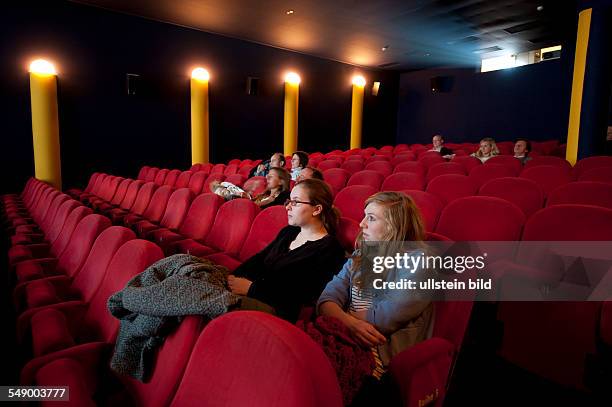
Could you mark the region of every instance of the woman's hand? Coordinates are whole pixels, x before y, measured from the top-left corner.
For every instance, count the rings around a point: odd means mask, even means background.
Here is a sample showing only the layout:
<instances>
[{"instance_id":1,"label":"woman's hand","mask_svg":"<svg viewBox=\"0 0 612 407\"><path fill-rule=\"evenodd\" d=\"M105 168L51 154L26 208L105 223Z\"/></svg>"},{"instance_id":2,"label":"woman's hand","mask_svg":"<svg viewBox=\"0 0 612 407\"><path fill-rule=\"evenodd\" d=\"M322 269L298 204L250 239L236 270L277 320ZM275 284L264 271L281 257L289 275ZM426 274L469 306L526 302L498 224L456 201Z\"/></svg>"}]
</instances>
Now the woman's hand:
<instances>
[{"instance_id":1,"label":"woman's hand","mask_svg":"<svg viewBox=\"0 0 612 407\"><path fill-rule=\"evenodd\" d=\"M385 336L380 333L372 324L363 320L355 318L351 318L351 320L348 326L352 333L355 338L362 344L369 347L378 345L382 344L386 342Z\"/></svg>"},{"instance_id":2,"label":"woman's hand","mask_svg":"<svg viewBox=\"0 0 612 407\"><path fill-rule=\"evenodd\" d=\"M227 278L229 288L232 293L238 295L247 295L247 294L252 283L250 280L243 278L234 276L230 274Z\"/></svg>"}]
</instances>

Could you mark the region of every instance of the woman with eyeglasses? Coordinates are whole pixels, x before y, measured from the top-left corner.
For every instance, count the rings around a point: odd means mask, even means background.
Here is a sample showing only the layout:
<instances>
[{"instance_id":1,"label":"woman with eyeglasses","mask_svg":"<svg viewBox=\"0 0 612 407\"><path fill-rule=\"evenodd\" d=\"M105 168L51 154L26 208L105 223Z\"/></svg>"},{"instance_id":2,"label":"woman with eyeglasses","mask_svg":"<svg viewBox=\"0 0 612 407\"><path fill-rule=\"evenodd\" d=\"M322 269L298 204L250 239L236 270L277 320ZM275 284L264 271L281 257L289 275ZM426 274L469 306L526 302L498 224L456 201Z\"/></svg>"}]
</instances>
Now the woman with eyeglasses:
<instances>
[{"instance_id":1,"label":"woman with eyeglasses","mask_svg":"<svg viewBox=\"0 0 612 407\"><path fill-rule=\"evenodd\" d=\"M234 294L251 297L273 307L278 316L291 321L296 320L303 305L314 304L325 285L342 266L345 260L344 251L335 236L339 216L332 204L333 200L329 186L325 182L314 179L308 179L301 182L294 187L286 204L288 224L266 248L243 263L228 278L228 286Z\"/></svg>"}]
</instances>

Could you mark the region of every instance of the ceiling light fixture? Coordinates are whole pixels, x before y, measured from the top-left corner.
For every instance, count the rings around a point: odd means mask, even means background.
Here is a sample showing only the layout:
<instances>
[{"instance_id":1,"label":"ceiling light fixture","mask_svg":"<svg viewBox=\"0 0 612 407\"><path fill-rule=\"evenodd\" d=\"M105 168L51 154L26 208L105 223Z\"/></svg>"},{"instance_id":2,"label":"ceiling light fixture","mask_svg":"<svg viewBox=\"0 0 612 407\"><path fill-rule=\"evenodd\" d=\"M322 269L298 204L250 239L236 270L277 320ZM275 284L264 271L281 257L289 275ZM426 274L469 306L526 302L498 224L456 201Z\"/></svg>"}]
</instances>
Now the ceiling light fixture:
<instances>
[{"instance_id":1,"label":"ceiling light fixture","mask_svg":"<svg viewBox=\"0 0 612 407\"><path fill-rule=\"evenodd\" d=\"M381 52L382 51L384 52L388 50L389 46L390 45L385 45L381 48Z\"/></svg>"},{"instance_id":2,"label":"ceiling light fixture","mask_svg":"<svg viewBox=\"0 0 612 407\"><path fill-rule=\"evenodd\" d=\"M287 10L286 13L288 15L294 14L294 10Z\"/></svg>"},{"instance_id":3,"label":"ceiling light fixture","mask_svg":"<svg viewBox=\"0 0 612 407\"><path fill-rule=\"evenodd\" d=\"M542 11L544 8L544 6L542 5L540 5L536 7L537 11Z\"/></svg>"}]
</instances>

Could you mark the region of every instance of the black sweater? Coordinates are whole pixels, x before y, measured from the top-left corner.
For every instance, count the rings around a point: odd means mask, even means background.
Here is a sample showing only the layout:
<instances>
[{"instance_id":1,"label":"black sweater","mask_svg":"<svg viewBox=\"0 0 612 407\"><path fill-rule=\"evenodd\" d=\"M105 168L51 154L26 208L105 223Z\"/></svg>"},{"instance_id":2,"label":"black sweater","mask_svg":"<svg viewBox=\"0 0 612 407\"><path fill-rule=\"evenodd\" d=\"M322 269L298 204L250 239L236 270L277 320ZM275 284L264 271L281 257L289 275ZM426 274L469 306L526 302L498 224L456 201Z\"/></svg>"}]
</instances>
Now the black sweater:
<instances>
[{"instance_id":1,"label":"black sweater","mask_svg":"<svg viewBox=\"0 0 612 407\"><path fill-rule=\"evenodd\" d=\"M254 298L274 307L279 316L290 321L296 321L302 305L313 304L321 293L325 286L342 267L345 261L344 251L336 238L330 235L315 241L309 241L294 250L289 250L289 245L300 232L300 228L295 226L287 226L281 230L275 239L263 250L250 258L235 270L233 274L238 277L243 277L252 281L247 296Z\"/></svg>"}]
</instances>

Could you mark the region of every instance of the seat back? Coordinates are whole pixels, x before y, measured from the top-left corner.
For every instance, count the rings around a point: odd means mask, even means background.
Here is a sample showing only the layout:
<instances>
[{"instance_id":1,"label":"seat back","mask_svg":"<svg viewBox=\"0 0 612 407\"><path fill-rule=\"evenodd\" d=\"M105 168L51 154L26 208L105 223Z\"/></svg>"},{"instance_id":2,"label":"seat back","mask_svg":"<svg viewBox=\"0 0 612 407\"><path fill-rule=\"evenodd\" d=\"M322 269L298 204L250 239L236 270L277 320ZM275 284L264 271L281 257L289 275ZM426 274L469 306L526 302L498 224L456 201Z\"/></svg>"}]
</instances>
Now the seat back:
<instances>
[{"instance_id":1,"label":"seat back","mask_svg":"<svg viewBox=\"0 0 612 407\"><path fill-rule=\"evenodd\" d=\"M397 172L386 177L381 186L381 191L399 191L407 189L422 190L424 186L424 181L423 177L419 174L415 173L403 172Z\"/></svg>"},{"instance_id":2,"label":"seat back","mask_svg":"<svg viewBox=\"0 0 612 407\"><path fill-rule=\"evenodd\" d=\"M140 188L133 204L131 208L130 207L130 212L138 215L142 215L145 211L149 204L155 192L158 188L157 184L153 182L148 182Z\"/></svg>"},{"instance_id":3,"label":"seat back","mask_svg":"<svg viewBox=\"0 0 612 407\"><path fill-rule=\"evenodd\" d=\"M223 198L213 193L204 193L195 198L192 203L178 232L187 238L199 240L203 239L209 232L214 222L218 210L225 201Z\"/></svg>"},{"instance_id":4,"label":"seat back","mask_svg":"<svg viewBox=\"0 0 612 407\"><path fill-rule=\"evenodd\" d=\"M521 172L520 177L529 179L537 183L542 189L546 197L553 190L560 186L568 183L572 181L571 175L562 167L551 165L544 165L525 169Z\"/></svg>"},{"instance_id":5,"label":"seat back","mask_svg":"<svg viewBox=\"0 0 612 407\"><path fill-rule=\"evenodd\" d=\"M524 168L526 169L538 166L545 165L551 165L561 167L565 169L569 174L572 170L572 166L566 159L558 157L552 156L535 156L526 162Z\"/></svg>"},{"instance_id":6,"label":"seat back","mask_svg":"<svg viewBox=\"0 0 612 407\"><path fill-rule=\"evenodd\" d=\"M173 192L173 187L166 185L162 185L155 191L146 209L143 214L143 217L148 220L154 222L159 222L163 215L167 206L168 201L170 197Z\"/></svg>"},{"instance_id":7,"label":"seat back","mask_svg":"<svg viewBox=\"0 0 612 407\"><path fill-rule=\"evenodd\" d=\"M239 169L239 165L234 163L235 164L230 164L226 167L224 171L224 175L228 176L232 175L237 174Z\"/></svg>"},{"instance_id":8,"label":"seat back","mask_svg":"<svg viewBox=\"0 0 612 407\"><path fill-rule=\"evenodd\" d=\"M144 180L150 168L151 167L146 165L142 167L141 168L137 176L137 179L140 180Z\"/></svg>"},{"instance_id":9,"label":"seat back","mask_svg":"<svg viewBox=\"0 0 612 407\"><path fill-rule=\"evenodd\" d=\"M420 174L424 179L427 169L424 165L417 161L407 161L399 164L395 166L394 171L395 173L400 172L407 172Z\"/></svg>"},{"instance_id":10,"label":"seat back","mask_svg":"<svg viewBox=\"0 0 612 407\"><path fill-rule=\"evenodd\" d=\"M364 164L362 160L358 159L362 157L352 156L348 156L350 157L341 165L341 168L349 172L351 175L355 173L364 169ZM351 158L356 157L356 159Z\"/></svg>"},{"instance_id":11,"label":"seat back","mask_svg":"<svg viewBox=\"0 0 612 407\"><path fill-rule=\"evenodd\" d=\"M484 184L480 189L478 194L482 196L489 196L501 198L513 203L521 209L527 218L543 207L544 201L544 194L541 188L533 181L525 178L511 177L504 177L491 180Z\"/></svg>"},{"instance_id":12,"label":"seat back","mask_svg":"<svg viewBox=\"0 0 612 407\"><path fill-rule=\"evenodd\" d=\"M481 166L482 162L477 158L470 156L455 156L451 161L451 162L459 164L463 166L467 174L469 174L471 170L475 167Z\"/></svg>"},{"instance_id":13,"label":"seat back","mask_svg":"<svg viewBox=\"0 0 612 407\"><path fill-rule=\"evenodd\" d=\"M582 174L586 171L594 168L605 167L612 167L612 156L595 156L582 159L575 163L574 170L574 175L576 179L579 179Z\"/></svg>"},{"instance_id":14,"label":"seat back","mask_svg":"<svg viewBox=\"0 0 612 407\"><path fill-rule=\"evenodd\" d=\"M52 244L50 250L51 254L56 257L60 257L68 245L68 244L75 229L82 218L93 213L93 212L90 208L83 206L76 206L67 217L58 236Z\"/></svg>"},{"instance_id":15,"label":"seat back","mask_svg":"<svg viewBox=\"0 0 612 407\"><path fill-rule=\"evenodd\" d=\"M164 185L165 180L167 176L170 171L169 169L162 169L158 171L155 177L154 182L159 186Z\"/></svg>"},{"instance_id":16,"label":"seat back","mask_svg":"<svg viewBox=\"0 0 612 407\"><path fill-rule=\"evenodd\" d=\"M213 165L210 171L210 174L213 174L218 173L223 174L227 165L221 163L219 164Z\"/></svg>"},{"instance_id":17,"label":"seat back","mask_svg":"<svg viewBox=\"0 0 612 407\"><path fill-rule=\"evenodd\" d=\"M470 178L477 188L479 188L487 182L491 180L496 178L509 177L516 176L515 171L511 168L505 165L492 163L494 164L484 164L481 166L477 166L470 170L469 175Z\"/></svg>"},{"instance_id":18,"label":"seat back","mask_svg":"<svg viewBox=\"0 0 612 407\"><path fill-rule=\"evenodd\" d=\"M178 189L181 188L185 188L189 186L189 182L191 177L193 173L190 171L183 171L179 176L176 181L174 186Z\"/></svg>"},{"instance_id":19,"label":"seat back","mask_svg":"<svg viewBox=\"0 0 612 407\"><path fill-rule=\"evenodd\" d=\"M75 200L70 199L63 202L59 207L51 225L45 232L46 237L48 242L53 244L60 234L68 216L76 207L82 206L79 202Z\"/></svg>"},{"instance_id":20,"label":"seat back","mask_svg":"<svg viewBox=\"0 0 612 407\"><path fill-rule=\"evenodd\" d=\"M198 171L193 174L190 179L188 186L191 191L196 195L198 195L203 192L203 188L203 187L208 176L208 173L204 171Z\"/></svg>"},{"instance_id":21,"label":"seat back","mask_svg":"<svg viewBox=\"0 0 612 407\"><path fill-rule=\"evenodd\" d=\"M174 191L169 198L164 214L160 222L161 226L169 229L176 230L180 227L182 223L194 197L193 192L187 188L182 188Z\"/></svg>"},{"instance_id":22,"label":"seat back","mask_svg":"<svg viewBox=\"0 0 612 407\"><path fill-rule=\"evenodd\" d=\"M246 182L246 177L240 174L233 174L226 177L225 181L233 184L239 187L243 187L245 180Z\"/></svg>"},{"instance_id":23,"label":"seat back","mask_svg":"<svg viewBox=\"0 0 612 407\"><path fill-rule=\"evenodd\" d=\"M336 196L334 200L334 205L338 208L341 213L341 216L351 219L359 223L364 218L364 205L367 198L378 192L378 190L368 185L354 185L352 186L348 186L341 190Z\"/></svg>"},{"instance_id":24,"label":"seat back","mask_svg":"<svg viewBox=\"0 0 612 407\"><path fill-rule=\"evenodd\" d=\"M351 176L347 183L347 186L358 185L367 185L379 190L381 185L385 178L382 174L375 171L369 170L364 170L356 173Z\"/></svg>"},{"instance_id":25,"label":"seat back","mask_svg":"<svg viewBox=\"0 0 612 407\"><path fill-rule=\"evenodd\" d=\"M219 251L227 253L231 255L237 256L250 229L251 225L260 208L254 203L247 199L234 199L223 204L217 213L214 223L210 232L206 237L204 243L209 246Z\"/></svg>"},{"instance_id":26,"label":"seat back","mask_svg":"<svg viewBox=\"0 0 612 407\"><path fill-rule=\"evenodd\" d=\"M266 190L266 181L265 177L261 176L255 176L250 178L244 183L243 188L246 191L250 193L252 197L256 197L258 195L262 193Z\"/></svg>"},{"instance_id":27,"label":"seat back","mask_svg":"<svg viewBox=\"0 0 612 407\"><path fill-rule=\"evenodd\" d=\"M120 208L127 210L131 208L135 201L137 196L140 189L145 183L144 181L140 180L133 180L129 185L124 196L119 205Z\"/></svg>"},{"instance_id":28,"label":"seat back","mask_svg":"<svg viewBox=\"0 0 612 407\"><path fill-rule=\"evenodd\" d=\"M443 235L455 241L516 241L520 239L522 228L525 222L525 215L517 206L500 198L480 196L472 196L457 199L448 204L441 213L435 232Z\"/></svg>"},{"instance_id":29,"label":"seat back","mask_svg":"<svg viewBox=\"0 0 612 407\"><path fill-rule=\"evenodd\" d=\"M348 171L341 168L331 168L323 171L323 175L324 179L331 187L332 191L334 195L338 192L343 188L344 188L348 180L351 175Z\"/></svg>"},{"instance_id":30,"label":"seat back","mask_svg":"<svg viewBox=\"0 0 612 407\"><path fill-rule=\"evenodd\" d=\"M111 200L110 201L111 204L115 205L119 205L124 198L127 192L128 187L134 182L130 179L123 179L119 184Z\"/></svg>"},{"instance_id":31,"label":"seat back","mask_svg":"<svg viewBox=\"0 0 612 407\"><path fill-rule=\"evenodd\" d=\"M528 241L603 241L612 240L612 209L588 205L568 204L560 204L546 207L535 213L527 222L521 240Z\"/></svg>"},{"instance_id":32,"label":"seat back","mask_svg":"<svg viewBox=\"0 0 612 407\"><path fill-rule=\"evenodd\" d=\"M339 407L343 405L342 397L336 375L329 361L321 348L302 331L288 322L267 314L253 311L235 311L214 319L203 331L194 347L183 377L171 405L177 407L189 405L275 407L285 406L302 407ZM224 391L230 388L240 389L237 391ZM237 370L232 366L241 366Z\"/></svg>"},{"instance_id":33,"label":"seat back","mask_svg":"<svg viewBox=\"0 0 612 407\"><path fill-rule=\"evenodd\" d=\"M160 169L156 167L151 167L144 180L146 182L154 182L158 172L160 171Z\"/></svg>"},{"instance_id":34,"label":"seat back","mask_svg":"<svg viewBox=\"0 0 612 407\"><path fill-rule=\"evenodd\" d=\"M269 207L260 212L254 219L247 237L240 251L239 258L241 261L245 261L265 248L268 244L274 240L282 228L287 226L287 213L285 207L278 205Z\"/></svg>"},{"instance_id":35,"label":"seat back","mask_svg":"<svg viewBox=\"0 0 612 407\"><path fill-rule=\"evenodd\" d=\"M169 171L165 179L164 180L163 185L167 185L173 187L181 173L181 171L177 169L172 169L174 170Z\"/></svg>"},{"instance_id":36,"label":"seat back","mask_svg":"<svg viewBox=\"0 0 612 407\"><path fill-rule=\"evenodd\" d=\"M361 229L358 222L352 219L344 217L340 217L339 223L337 232L336 237L346 252L352 253L355 248L355 241Z\"/></svg>"},{"instance_id":37,"label":"seat back","mask_svg":"<svg viewBox=\"0 0 612 407\"><path fill-rule=\"evenodd\" d=\"M101 215L93 214L83 217L75 228L69 241L66 248L58 259L56 270L70 277L74 277L80 270L90 252L92 246L97 237L106 229L111 226L111 221L106 217Z\"/></svg>"},{"instance_id":38,"label":"seat back","mask_svg":"<svg viewBox=\"0 0 612 407\"><path fill-rule=\"evenodd\" d=\"M83 317L82 334L94 340L99 340L107 342L113 342L119 326L119 321L111 315L107 308L107 302L110 296L124 288L129 280L146 269L150 265L164 257L163 253L158 246L150 242L138 239L134 239L123 244L114 255L108 267L105 275L98 289L91 299Z\"/></svg>"},{"instance_id":39,"label":"seat back","mask_svg":"<svg viewBox=\"0 0 612 407\"><path fill-rule=\"evenodd\" d=\"M549 193L546 205L548 206L562 204L573 204L592 205L604 207L612 209L612 185L599 182L579 181L581 182L571 182L560 186Z\"/></svg>"},{"instance_id":40,"label":"seat back","mask_svg":"<svg viewBox=\"0 0 612 407\"><path fill-rule=\"evenodd\" d=\"M435 195L428 192L417 190L403 190L402 192L411 197L419 209L425 223L426 230L430 232L435 230L440 214L444 206L441 200Z\"/></svg>"},{"instance_id":41,"label":"seat back","mask_svg":"<svg viewBox=\"0 0 612 407\"><path fill-rule=\"evenodd\" d=\"M607 167L599 167L590 169L583 171L577 179L580 181L593 181L605 183L612 184L612 166Z\"/></svg>"},{"instance_id":42,"label":"seat back","mask_svg":"<svg viewBox=\"0 0 612 407\"><path fill-rule=\"evenodd\" d=\"M453 174L466 175L467 173L464 166L458 163L454 162L443 162L432 165L428 170L427 175L427 182L431 181L431 180L440 175Z\"/></svg>"},{"instance_id":43,"label":"seat back","mask_svg":"<svg viewBox=\"0 0 612 407\"><path fill-rule=\"evenodd\" d=\"M504 165L513 171L513 175L516 176L522 171L523 167L522 163L518 159L511 155L497 155L489 159L484 163L485 165L496 164Z\"/></svg>"},{"instance_id":44,"label":"seat back","mask_svg":"<svg viewBox=\"0 0 612 407\"><path fill-rule=\"evenodd\" d=\"M122 245L128 241L136 238L135 233L129 229L121 226L110 226L101 233L96 239L79 273L75 276L71 285L71 289L75 292L79 294L80 299L87 303L92 297L99 286L106 273L107 268L113 256Z\"/></svg>"},{"instance_id":45,"label":"seat back","mask_svg":"<svg viewBox=\"0 0 612 407\"><path fill-rule=\"evenodd\" d=\"M325 171L332 168L337 168L341 166L341 162L339 160L331 159L327 159L325 160L320 162L317 166L317 168L321 171Z\"/></svg>"},{"instance_id":46,"label":"seat back","mask_svg":"<svg viewBox=\"0 0 612 407\"><path fill-rule=\"evenodd\" d=\"M381 174L385 177L387 177L393 173L393 167L391 163L387 161L374 161L366 165L365 170L370 170L375 171Z\"/></svg>"},{"instance_id":47,"label":"seat back","mask_svg":"<svg viewBox=\"0 0 612 407\"><path fill-rule=\"evenodd\" d=\"M427 186L426 191L437 196L442 202L445 205L457 199L468 196L472 196L476 194L478 187L470 177L464 175L454 174L448 174L444 175L440 175L430 181Z\"/></svg>"}]
</instances>

